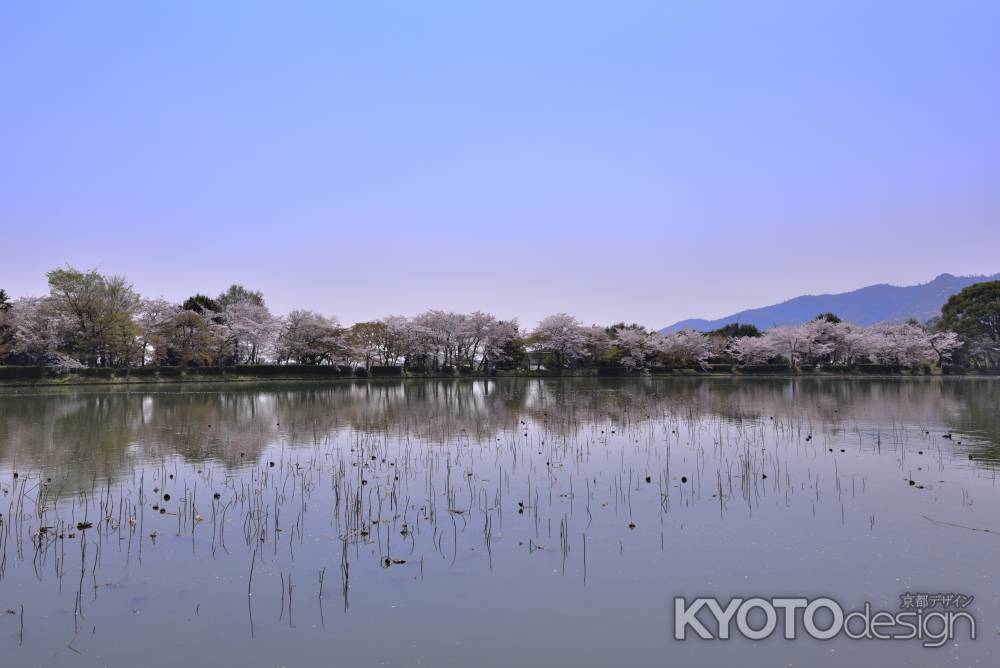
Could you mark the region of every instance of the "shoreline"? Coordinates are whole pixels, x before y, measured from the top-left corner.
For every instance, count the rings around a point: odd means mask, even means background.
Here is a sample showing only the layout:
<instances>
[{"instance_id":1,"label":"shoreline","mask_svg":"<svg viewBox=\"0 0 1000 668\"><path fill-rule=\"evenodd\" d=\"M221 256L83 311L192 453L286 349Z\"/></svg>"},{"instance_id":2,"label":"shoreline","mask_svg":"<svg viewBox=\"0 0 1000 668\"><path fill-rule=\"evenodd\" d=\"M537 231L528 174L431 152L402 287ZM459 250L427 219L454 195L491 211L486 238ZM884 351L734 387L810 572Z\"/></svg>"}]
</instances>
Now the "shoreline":
<instances>
[{"instance_id":1,"label":"shoreline","mask_svg":"<svg viewBox=\"0 0 1000 668\"><path fill-rule=\"evenodd\" d=\"M216 370L212 373L183 373L159 375L143 374L90 377L77 373L29 378L0 378L0 388L37 387L108 386L114 387L189 384L236 384L278 382L296 382L323 383L350 381L463 380L495 380L509 378L550 379L577 378L612 379L728 378L759 379L765 378L778 379L933 379L950 378L955 379L1000 378L1000 371L995 370L949 373L904 370L896 372L875 372L847 369L834 371L820 370L781 371L771 370L758 371L751 369L727 371L706 371L691 369L680 369L642 373L600 373L599 368L560 372L542 371L504 371L493 373L413 373L356 375L352 373L290 373L258 374Z\"/></svg>"}]
</instances>

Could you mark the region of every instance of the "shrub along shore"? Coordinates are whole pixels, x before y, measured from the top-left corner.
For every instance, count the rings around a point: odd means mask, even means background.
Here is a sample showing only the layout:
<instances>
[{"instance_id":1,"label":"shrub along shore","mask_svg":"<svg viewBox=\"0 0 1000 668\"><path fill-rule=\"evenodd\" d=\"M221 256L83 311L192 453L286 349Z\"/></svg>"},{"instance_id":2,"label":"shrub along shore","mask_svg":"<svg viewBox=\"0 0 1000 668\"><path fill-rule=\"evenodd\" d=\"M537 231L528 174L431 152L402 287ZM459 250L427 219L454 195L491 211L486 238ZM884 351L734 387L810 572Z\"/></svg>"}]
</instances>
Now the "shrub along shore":
<instances>
[{"instance_id":1,"label":"shrub along shore","mask_svg":"<svg viewBox=\"0 0 1000 668\"><path fill-rule=\"evenodd\" d=\"M373 379L522 378L601 377L637 378L660 377L783 377L862 377L885 376L918 377L969 375L1000 375L1000 370L961 369L952 367L939 368L926 365L912 368L893 365L860 364L849 367L838 365L805 365L795 369L783 364L744 366L716 364L705 367L654 367L642 372L635 372L619 367L607 367L553 370L501 369L486 373L468 368L446 368L436 371L395 366L387 367L374 366L369 368L331 365L251 365L220 367L183 367L154 366L127 368L86 368L57 373L44 366L0 366L0 386L136 384L151 383L290 381L316 381Z\"/></svg>"}]
</instances>

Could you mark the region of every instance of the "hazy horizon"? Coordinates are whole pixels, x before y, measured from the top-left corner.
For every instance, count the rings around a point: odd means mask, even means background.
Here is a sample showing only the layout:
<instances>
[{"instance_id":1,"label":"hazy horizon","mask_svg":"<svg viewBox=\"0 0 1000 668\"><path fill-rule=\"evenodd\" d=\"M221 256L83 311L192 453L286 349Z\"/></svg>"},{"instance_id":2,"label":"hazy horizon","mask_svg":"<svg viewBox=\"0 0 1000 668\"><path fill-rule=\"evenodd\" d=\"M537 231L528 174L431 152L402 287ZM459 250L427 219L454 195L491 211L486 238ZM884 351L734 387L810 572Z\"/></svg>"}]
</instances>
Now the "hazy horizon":
<instances>
[{"instance_id":1,"label":"hazy horizon","mask_svg":"<svg viewBox=\"0 0 1000 668\"><path fill-rule=\"evenodd\" d=\"M0 108L0 245L0 286L14 297L47 292L44 272L65 265L128 276L141 294L179 300L197 292L215 295L234 282L263 291L273 312L310 308L348 322L432 309L487 310L531 327L543 316L563 310L590 324L632 320L656 329L686 318L715 318L803 295L843 292L878 283L913 286L941 274L988 275L999 271L1000 92L993 83L1000 60L1000 4L976 1L949 8L924 2L839 3L835 6L713 4L673 7L651 1L616 7L585 3L512 3L501 6L383 4L338 8L321 3L276 7L243 4L3 6L0 10L0 63L7 103Z\"/></svg>"}]
</instances>

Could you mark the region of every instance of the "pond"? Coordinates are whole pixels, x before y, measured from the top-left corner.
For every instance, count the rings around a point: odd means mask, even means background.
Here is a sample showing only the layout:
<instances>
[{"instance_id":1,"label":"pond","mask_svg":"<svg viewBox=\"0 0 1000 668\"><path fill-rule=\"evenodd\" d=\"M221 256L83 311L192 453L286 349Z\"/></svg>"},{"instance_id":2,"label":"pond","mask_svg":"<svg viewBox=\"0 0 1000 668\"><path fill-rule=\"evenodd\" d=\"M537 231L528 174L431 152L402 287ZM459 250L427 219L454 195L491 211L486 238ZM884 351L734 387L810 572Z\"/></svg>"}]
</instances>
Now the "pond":
<instances>
[{"instance_id":1,"label":"pond","mask_svg":"<svg viewBox=\"0 0 1000 668\"><path fill-rule=\"evenodd\" d=\"M4 665L31 666L430 666L793 665L996 665L1000 656L1000 590L995 574L1000 545L1000 383L983 379L540 379L372 381L1 390L0 403L0 653ZM675 597L830 596L848 609L898 610L905 593L957 593L974 597L966 608L978 622L975 641L964 629L940 648L924 648L919 640L786 639L674 640Z\"/></svg>"}]
</instances>

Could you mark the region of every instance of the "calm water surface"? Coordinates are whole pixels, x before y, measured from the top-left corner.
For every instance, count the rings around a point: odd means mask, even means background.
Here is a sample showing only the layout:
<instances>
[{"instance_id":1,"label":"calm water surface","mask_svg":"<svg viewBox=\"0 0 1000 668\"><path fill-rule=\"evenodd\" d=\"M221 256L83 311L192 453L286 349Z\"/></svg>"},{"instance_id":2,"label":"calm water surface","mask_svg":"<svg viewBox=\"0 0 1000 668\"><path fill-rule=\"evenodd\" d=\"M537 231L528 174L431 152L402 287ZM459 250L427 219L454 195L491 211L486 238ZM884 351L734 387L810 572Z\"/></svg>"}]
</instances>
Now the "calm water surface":
<instances>
[{"instance_id":1,"label":"calm water surface","mask_svg":"<svg viewBox=\"0 0 1000 668\"><path fill-rule=\"evenodd\" d=\"M1000 383L987 380L542 380L516 379L162 387L0 390L0 666L507 666L516 665L847 666L995 666L1000 664L1000 592L995 574L1000 554ZM980 637L926 650L917 641L673 641L673 596L831 595L849 607L899 608L899 596L906 592L971 593Z\"/></svg>"}]
</instances>

